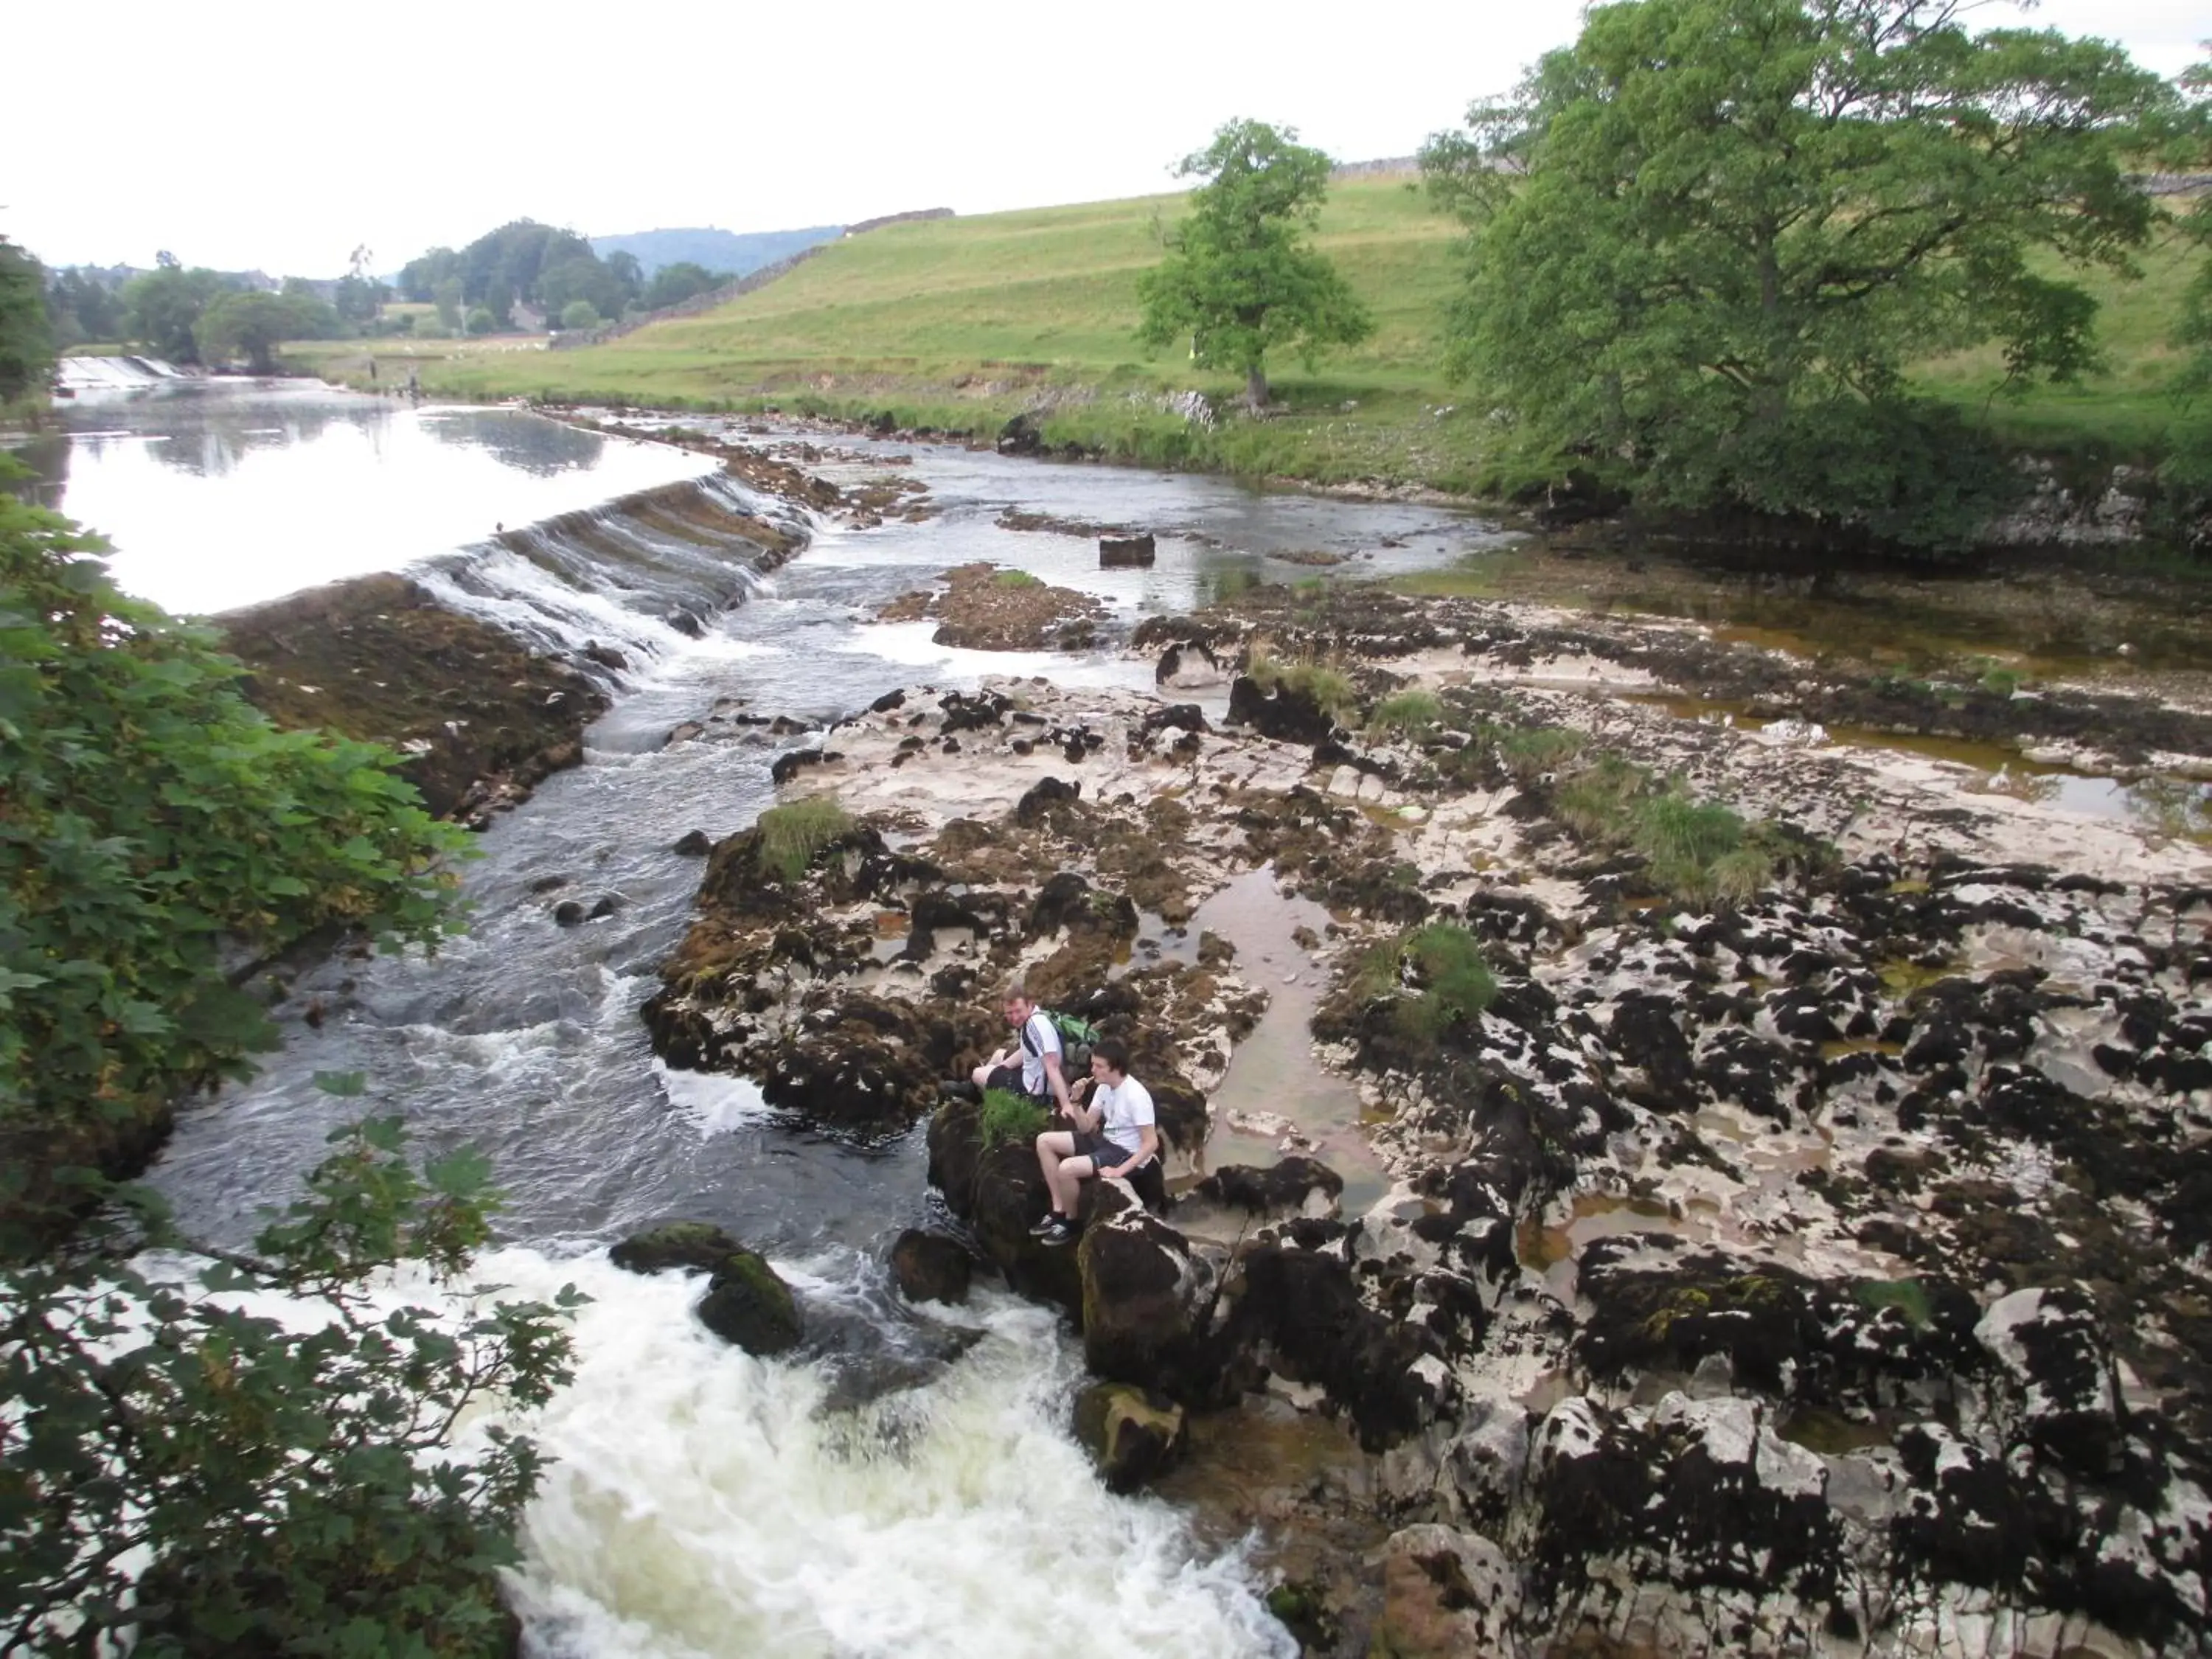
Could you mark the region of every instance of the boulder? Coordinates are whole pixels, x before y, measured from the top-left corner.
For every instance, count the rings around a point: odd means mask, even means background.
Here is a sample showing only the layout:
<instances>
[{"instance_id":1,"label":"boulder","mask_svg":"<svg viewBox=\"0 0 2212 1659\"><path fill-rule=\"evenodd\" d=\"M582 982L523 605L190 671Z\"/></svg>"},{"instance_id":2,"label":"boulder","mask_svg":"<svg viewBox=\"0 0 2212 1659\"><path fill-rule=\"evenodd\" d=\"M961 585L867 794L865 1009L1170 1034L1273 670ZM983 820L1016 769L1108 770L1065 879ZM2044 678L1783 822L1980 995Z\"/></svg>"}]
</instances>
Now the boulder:
<instances>
[{"instance_id":1,"label":"boulder","mask_svg":"<svg viewBox=\"0 0 2212 1659\"><path fill-rule=\"evenodd\" d=\"M1433 1523L1407 1528L1391 1536L1382 1552L1383 1604L1369 1650L1401 1659L1462 1659L1462 1656L1516 1653L1522 1648L1515 1623L1520 1607L1518 1572L1497 1544L1486 1537Z\"/></svg>"},{"instance_id":2,"label":"boulder","mask_svg":"<svg viewBox=\"0 0 2212 1659\"><path fill-rule=\"evenodd\" d=\"M1990 1304L1974 1334L1996 1361L2011 1384L2019 1433L2079 1474L2109 1474L2122 1434L2112 1363L2094 1305L2086 1293L2070 1285L2017 1291Z\"/></svg>"},{"instance_id":3,"label":"boulder","mask_svg":"<svg viewBox=\"0 0 2212 1659\"><path fill-rule=\"evenodd\" d=\"M611 1248L609 1259L616 1267L643 1274L674 1268L708 1273L708 1285L696 1311L702 1323L716 1334L753 1354L765 1356L786 1351L799 1342L803 1328L793 1293L766 1261L715 1225L699 1222L672 1221L635 1233Z\"/></svg>"},{"instance_id":4,"label":"boulder","mask_svg":"<svg viewBox=\"0 0 2212 1659\"><path fill-rule=\"evenodd\" d=\"M672 849L678 855L690 857L704 857L712 851L713 841L702 831L696 829L688 832L675 843Z\"/></svg>"},{"instance_id":5,"label":"boulder","mask_svg":"<svg viewBox=\"0 0 2212 1659\"><path fill-rule=\"evenodd\" d=\"M1097 1181L1084 1185L1099 1189L1076 1253L1080 1273L1085 1361L1091 1372L1105 1379L1154 1389L1175 1399L1197 1402L1212 1395L1215 1370L1204 1337L1212 1308L1213 1273L1180 1233L1138 1206L1121 1182Z\"/></svg>"},{"instance_id":6,"label":"boulder","mask_svg":"<svg viewBox=\"0 0 2212 1659\"><path fill-rule=\"evenodd\" d=\"M1266 738L1301 744L1316 744L1328 739L1335 727L1333 719L1308 694L1287 685L1269 693L1249 676L1238 675L1232 684L1226 721L1232 726L1243 726Z\"/></svg>"},{"instance_id":7,"label":"boulder","mask_svg":"<svg viewBox=\"0 0 2212 1659\"><path fill-rule=\"evenodd\" d=\"M702 1323L716 1334L750 1353L764 1357L787 1351L800 1341L802 1328L795 1301L789 1288L760 1255L741 1249L727 1256L714 1275L696 1310Z\"/></svg>"},{"instance_id":8,"label":"boulder","mask_svg":"<svg viewBox=\"0 0 2212 1659\"><path fill-rule=\"evenodd\" d=\"M973 1261L968 1249L948 1235L910 1228L901 1234L891 1249L890 1267L903 1295L912 1302L934 1301L950 1304L964 1304L969 1293Z\"/></svg>"},{"instance_id":9,"label":"boulder","mask_svg":"<svg viewBox=\"0 0 2212 1659\"><path fill-rule=\"evenodd\" d=\"M1195 1195L1224 1206L1262 1215L1333 1214L1345 1183L1340 1176L1317 1161L1302 1155L1293 1155L1267 1169L1240 1165L1227 1165L1209 1175L1194 1188Z\"/></svg>"},{"instance_id":10,"label":"boulder","mask_svg":"<svg viewBox=\"0 0 2212 1659\"><path fill-rule=\"evenodd\" d=\"M1229 684L1231 672L1205 643L1190 640L1169 645L1156 666L1156 681L1161 687L1189 690L1210 689Z\"/></svg>"},{"instance_id":11,"label":"boulder","mask_svg":"<svg viewBox=\"0 0 2212 1659\"><path fill-rule=\"evenodd\" d=\"M1149 532L1130 538L1102 537L1099 541L1099 564L1101 568L1145 568L1154 565L1156 555L1154 535Z\"/></svg>"},{"instance_id":12,"label":"boulder","mask_svg":"<svg viewBox=\"0 0 2212 1659\"><path fill-rule=\"evenodd\" d=\"M1001 428L994 442L997 453L1012 456L1035 456L1044 448L1041 427L1036 417L1024 411L1012 417Z\"/></svg>"},{"instance_id":13,"label":"boulder","mask_svg":"<svg viewBox=\"0 0 2212 1659\"><path fill-rule=\"evenodd\" d=\"M872 1139L906 1131L939 1099L940 1079L951 1067L956 1041L951 1028L924 1022L912 1005L853 991L825 998L805 1015L801 1029L779 1041L758 1060L763 1097L769 1106L798 1114L819 1127Z\"/></svg>"},{"instance_id":14,"label":"boulder","mask_svg":"<svg viewBox=\"0 0 2212 1659\"><path fill-rule=\"evenodd\" d=\"M1091 1455L1109 1489L1120 1494L1133 1492L1172 1465L1185 1448L1183 1408L1158 1395L1125 1383L1100 1382L1085 1389L1077 1400L1074 1421L1075 1436Z\"/></svg>"}]
</instances>

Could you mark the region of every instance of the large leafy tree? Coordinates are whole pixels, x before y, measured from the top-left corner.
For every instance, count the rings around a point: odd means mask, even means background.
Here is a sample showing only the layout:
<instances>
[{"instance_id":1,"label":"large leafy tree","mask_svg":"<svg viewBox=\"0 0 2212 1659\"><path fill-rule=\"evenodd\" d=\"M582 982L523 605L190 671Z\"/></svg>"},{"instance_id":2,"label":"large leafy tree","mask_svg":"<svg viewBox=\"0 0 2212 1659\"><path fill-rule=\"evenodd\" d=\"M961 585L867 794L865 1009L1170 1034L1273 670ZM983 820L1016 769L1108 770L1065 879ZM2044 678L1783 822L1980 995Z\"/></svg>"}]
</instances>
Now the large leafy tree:
<instances>
[{"instance_id":1,"label":"large leafy tree","mask_svg":"<svg viewBox=\"0 0 2212 1659\"><path fill-rule=\"evenodd\" d=\"M1332 264L1307 244L1327 189L1331 163L1323 152L1296 143L1296 131L1249 120L1233 120L1218 130L1210 146L1183 159L1176 173L1207 181L1191 192L1189 216L1170 234L1168 258L1139 279L1140 338L1157 348L1189 338L1193 359L1203 368L1229 368L1244 376L1252 408L1264 407L1269 396L1265 365L1270 352L1292 349L1310 362L1326 345L1355 343L1373 331L1370 314Z\"/></svg>"},{"instance_id":2,"label":"large leafy tree","mask_svg":"<svg viewBox=\"0 0 2212 1659\"><path fill-rule=\"evenodd\" d=\"M305 331L301 326L306 309L294 296L261 292L223 294L207 307L194 327L194 337L200 361L220 365L244 356L250 374L273 374L276 368L276 348L286 339L301 337Z\"/></svg>"},{"instance_id":3,"label":"large leafy tree","mask_svg":"<svg viewBox=\"0 0 2212 1659\"><path fill-rule=\"evenodd\" d=\"M2180 216L2180 232L2197 249L2197 265L2185 294L2177 343L2185 356L2178 388L2185 400L2184 414L2165 475L2194 506L2212 498L2212 202L2200 197L2193 209ZM2212 166L2212 55L2183 74L2179 82L2185 100L2170 153L2180 166L2197 171Z\"/></svg>"},{"instance_id":4,"label":"large leafy tree","mask_svg":"<svg viewBox=\"0 0 2212 1659\"><path fill-rule=\"evenodd\" d=\"M157 269L131 279L122 290L125 324L131 337L156 356L177 363L198 362L196 329L204 311L229 288L219 273L204 268L185 269L167 252L157 257Z\"/></svg>"},{"instance_id":5,"label":"large leafy tree","mask_svg":"<svg viewBox=\"0 0 2212 1659\"><path fill-rule=\"evenodd\" d=\"M36 260L4 237L0 237L0 405L9 402L43 382L53 360L42 269Z\"/></svg>"},{"instance_id":6,"label":"large leafy tree","mask_svg":"<svg viewBox=\"0 0 2212 1659\"><path fill-rule=\"evenodd\" d=\"M0 1275L0 1651L56 1659L114 1650L129 1637L141 1656L305 1655L499 1659L514 1651L513 1620L500 1607L496 1573L516 1560L515 1529L543 1467L532 1442L494 1428L468 1453L453 1444L463 1416L499 1400L525 1408L542 1404L570 1374L565 1311L580 1298L565 1290L554 1304L500 1300L459 1285L495 1202L481 1158L467 1150L416 1166L398 1120L370 1118L338 1132L305 1198L264 1230L252 1256L220 1252L205 1272L186 1277L149 1265L147 1246L180 1245L149 1195L127 1189L63 1251L15 1260ZM442 1296L396 1306L390 1274L408 1262L444 1282ZM359 1092L357 1076L320 1079L340 1093Z\"/></svg>"},{"instance_id":7,"label":"large leafy tree","mask_svg":"<svg viewBox=\"0 0 2212 1659\"><path fill-rule=\"evenodd\" d=\"M1963 543L2008 490L2010 469L1954 418L1911 396L1905 371L1916 358L1996 342L2016 381L2075 377L2094 362L2094 301L2076 281L2045 273L2038 252L2122 270L2153 228L2156 210L2123 171L2136 125L2166 106L2171 90L2110 44L2015 28L1970 33L1957 0L1633 0L1593 9L1576 44L1543 58L1512 99L1474 108L1467 132L1431 139L1422 158L1433 190L1474 228L1468 285L1452 321L1454 359L1503 410L1523 483L1582 471L1656 506L1791 515L1929 549Z\"/></svg>"},{"instance_id":8,"label":"large leafy tree","mask_svg":"<svg viewBox=\"0 0 2212 1659\"><path fill-rule=\"evenodd\" d=\"M98 556L105 546L62 519L0 492L0 1164L16 1182L0 1182L0 1216L70 1207L53 1171L141 1152L171 1098L245 1071L246 1055L274 1041L261 1006L240 986L254 963L313 936L356 929L380 940L433 943L449 924L450 860L468 837L430 818L386 750L308 732L279 732L239 694L240 665L217 652L213 636L116 591Z\"/></svg>"}]
</instances>

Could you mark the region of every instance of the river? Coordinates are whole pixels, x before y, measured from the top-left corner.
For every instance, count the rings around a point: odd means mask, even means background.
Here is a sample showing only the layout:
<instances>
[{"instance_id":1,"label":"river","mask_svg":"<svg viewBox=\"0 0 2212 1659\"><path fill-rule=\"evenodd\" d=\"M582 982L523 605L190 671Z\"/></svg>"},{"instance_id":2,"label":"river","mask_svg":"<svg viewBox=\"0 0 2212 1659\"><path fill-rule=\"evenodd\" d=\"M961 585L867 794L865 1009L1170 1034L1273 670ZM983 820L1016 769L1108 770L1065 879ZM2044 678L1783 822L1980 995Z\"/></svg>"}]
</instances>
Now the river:
<instances>
[{"instance_id":1,"label":"river","mask_svg":"<svg viewBox=\"0 0 2212 1659\"><path fill-rule=\"evenodd\" d=\"M891 1237L929 1212L921 1134L866 1151L774 1121L746 1082L662 1071L637 1013L688 920L700 865L672 851L689 830L727 836L771 801L768 741L662 743L669 730L729 697L818 728L898 684L966 685L985 672L1047 673L1060 685L1150 684L1152 666L1114 650L1052 658L945 651L921 625L872 623L876 605L951 565L983 557L1100 594L1121 629L1146 612L1188 605L1233 570L1297 576L1271 552L1362 555L1370 570L1436 566L1498 539L1482 522L1434 508L1258 493L1221 481L919 448L897 469L927 485L935 516L857 532L816 524L812 545L694 641L652 618L682 582L708 580L620 511L532 540L474 538L702 471L683 451L581 433L519 410L416 409L313 387L206 383L83 397L73 407L60 505L115 537L121 580L178 610L206 612L339 574L412 566L458 604L543 640L615 639L635 665L611 712L588 733L586 759L489 829L464 881L471 928L438 953L334 960L302 975L286 1008L286 1044L256 1080L189 1109L152 1177L193 1234L236 1243L320 1155L329 1127L358 1109L314 1090L316 1071L365 1071L379 1108L404 1111L428 1147L472 1140L489 1154L510 1200L488 1274L528 1294L574 1281L596 1298L579 1318L577 1381L530 1426L556 1462L529 1516L515 1595L537 1655L1291 1654L1241 1554L1201 1551L1182 1514L1159 1499L1107 1495L1066 1431L1080 1353L1054 1314L986 1290L963 1310L922 1313L900 1301L881 1262ZM604 1247L643 1222L678 1215L718 1222L767 1254L798 1289L810 1337L796 1359L765 1363L720 1344L685 1316L693 1285L614 1272ZM1088 538L1000 528L1004 509L1147 526L1162 535L1154 569L1101 572ZM556 927L552 904L579 895L616 902L603 921Z\"/></svg>"}]
</instances>

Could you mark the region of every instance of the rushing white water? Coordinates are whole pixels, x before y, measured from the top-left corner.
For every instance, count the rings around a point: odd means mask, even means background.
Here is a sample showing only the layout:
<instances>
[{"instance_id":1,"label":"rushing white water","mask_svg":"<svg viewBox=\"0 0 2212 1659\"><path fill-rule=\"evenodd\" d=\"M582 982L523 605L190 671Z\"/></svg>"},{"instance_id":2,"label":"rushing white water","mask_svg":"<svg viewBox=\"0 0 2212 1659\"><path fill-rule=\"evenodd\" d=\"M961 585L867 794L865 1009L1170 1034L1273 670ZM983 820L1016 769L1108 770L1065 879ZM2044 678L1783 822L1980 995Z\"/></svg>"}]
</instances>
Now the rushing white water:
<instances>
[{"instance_id":1,"label":"rushing white water","mask_svg":"<svg viewBox=\"0 0 2212 1659\"><path fill-rule=\"evenodd\" d=\"M526 1563L510 1585L531 1629L530 1650L551 1659L692 1659L752 1656L1291 1656L1297 1646L1262 1608L1237 1558L1200 1559L1176 1513L1158 1500L1115 1498L1104 1491L1064 1426L1085 1373L1054 1312L988 1291L947 1320L981 1333L965 1356L920 1385L841 1410L817 1367L751 1358L710 1336L686 1315L702 1282L671 1273L644 1279L613 1269L600 1254L561 1262L519 1247L485 1258L482 1271L519 1293L549 1297L568 1281L594 1297L574 1327L580 1358L575 1381L528 1428L556 1460L526 1522ZM850 1261L775 1263L814 1308L862 1295Z\"/></svg>"}]
</instances>

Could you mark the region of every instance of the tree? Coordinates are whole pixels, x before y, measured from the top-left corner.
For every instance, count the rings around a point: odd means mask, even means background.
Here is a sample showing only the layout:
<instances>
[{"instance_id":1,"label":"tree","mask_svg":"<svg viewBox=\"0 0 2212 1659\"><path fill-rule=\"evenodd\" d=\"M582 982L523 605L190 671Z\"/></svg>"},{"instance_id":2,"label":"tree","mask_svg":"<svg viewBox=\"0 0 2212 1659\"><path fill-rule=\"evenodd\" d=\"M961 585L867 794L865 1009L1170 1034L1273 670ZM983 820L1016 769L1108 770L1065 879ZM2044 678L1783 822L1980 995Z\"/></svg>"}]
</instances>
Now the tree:
<instances>
[{"instance_id":1,"label":"tree","mask_svg":"<svg viewBox=\"0 0 2212 1659\"><path fill-rule=\"evenodd\" d=\"M560 313L559 325L564 331L586 330L597 326L600 319L599 313L588 300L579 299L569 302Z\"/></svg>"},{"instance_id":2,"label":"tree","mask_svg":"<svg viewBox=\"0 0 2212 1659\"><path fill-rule=\"evenodd\" d=\"M121 302L93 274L74 268L64 270L52 279L46 290L46 309L51 336L56 349L66 349L86 342L106 342L117 339L124 325Z\"/></svg>"},{"instance_id":3,"label":"tree","mask_svg":"<svg viewBox=\"0 0 2212 1659\"><path fill-rule=\"evenodd\" d=\"M35 386L44 386L53 360L43 270L36 260L6 238L0 236L0 404L9 404Z\"/></svg>"},{"instance_id":4,"label":"tree","mask_svg":"<svg viewBox=\"0 0 2212 1659\"><path fill-rule=\"evenodd\" d=\"M644 291L643 302L647 309L657 309L677 304L735 280L729 274L711 271L695 262L678 261L658 269Z\"/></svg>"},{"instance_id":5,"label":"tree","mask_svg":"<svg viewBox=\"0 0 2212 1659\"><path fill-rule=\"evenodd\" d=\"M635 255L626 251L617 251L606 256L603 263L620 291L621 308L625 308L642 293L645 283L641 264Z\"/></svg>"},{"instance_id":6,"label":"tree","mask_svg":"<svg viewBox=\"0 0 2212 1659\"><path fill-rule=\"evenodd\" d=\"M1593 9L1576 44L1543 58L1513 98L1471 110L1468 133L1431 139L1423 161L1433 192L1474 229L1468 287L1451 322L1452 359L1503 410L1510 483L1584 474L1657 507L1785 515L1926 550L1961 545L2013 489L2017 476L1990 443L1909 390L1905 371L1917 358L1996 341L2014 383L2075 377L2094 362L2094 301L2076 281L2041 274L2037 250L2124 271L2154 223L2154 207L2122 172L2134 129L2171 100L2165 85L2108 44L2019 29L1968 33L1955 0L1645 0Z\"/></svg>"},{"instance_id":7,"label":"tree","mask_svg":"<svg viewBox=\"0 0 2212 1659\"><path fill-rule=\"evenodd\" d=\"M249 373L264 376L276 372L276 349L285 339L301 337L301 297L253 292L224 294L206 308L196 326L194 336L201 362L221 364L244 356ZM305 303L312 307L322 304L310 296Z\"/></svg>"},{"instance_id":8,"label":"tree","mask_svg":"<svg viewBox=\"0 0 2212 1659\"><path fill-rule=\"evenodd\" d=\"M434 300L440 321L448 332L459 331L463 318L464 290L459 276L452 276L438 281L429 297Z\"/></svg>"},{"instance_id":9,"label":"tree","mask_svg":"<svg viewBox=\"0 0 2212 1659\"><path fill-rule=\"evenodd\" d=\"M0 492L0 1164L18 1183L0 1194L0 1214L69 1207L51 1172L62 1163L92 1164L138 1143L178 1096L246 1073L247 1054L270 1044L274 1031L259 1003L239 987L253 965L310 938L358 931L378 941L434 944L447 928L451 860L468 844L465 831L432 821L388 750L315 732L278 731L240 695L240 665L218 652L215 637L115 590L99 556L106 545L62 519Z\"/></svg>"},{"instance_id":10,"label":"tree","mask_svg":"<svg viewBox=\"0 0 2212 1659\"><path fill-rule=\"evenodd\" d=\"M514 1629L499 1601L497 1571L516 1562L515 1528L543 1470L532 1443L494 1428L471 1457L453 1455L453 1428L464 1413L502 1401L526 1408L543 1404L572 1373L565 1317L582 1298L567 1288L552 1305L451 1291L435 1305L385 1306L370 1281L407 1259L423 1262L450 1287L485 1240L495 1201L482 1158L469 1149L414 1167L398 1118L369 1118L340 1131L303 1199L260 1233L252 1257L222 1252L194 1285L146 1266L148 1246L182 1246L150 1195L128 1189L64 1251L15 1259L0 1272L0 1352L5 1354L9 1410L0 1415L0 1649L54 1659L109 1650L134 1633L138 1654L405 1654L493 1659L514 1651ZM358 1093L358 1076L319 1078L334 1093ZM290 1322L257 1310L281 1296L296 1315Z\"/></svg>"},{"instance_id":11,"label":"tree","mask_svg":"<svg viewBox=\"0 0 2212 1659\"><path fill-rule=\"evenodd\" d=\"M2176 388L2185 404L2172 454L2160 472L2165 481L2179 487L2193 505L2212 499L2212 206L2202 201L2179 219L2180 232L2197 249L2197 265L2185 295L2182 315L2174 342L2185 355ZM2200 170L2212 164L2212 55L2185 72L2179 82L2185 99L2177 135L2171 146L2175 161L2185 167Z\"/></svg>"},{"instance_id":12,"label":"tree","mask_svg":"<svg viewBox=\"0 0 2212 1659\"><path fill-rule=\"evenodd\" d=\"M1220 127L1209 147L1178 164L1177 175L1208 180L1191 194L1191 214L1169 237L1169 258L1139 280L1140 339L1158 348L1189 337L1193 359L1202 368L1226 368L1244 374L1250 406L1263 408L1269 396L1264 363L1270 350L1299 351L1309 364L1323 345L1356 343L1373 331L1371 317L1333 265L1305 244L1325 195L1331 162L1321 151L1295 144L1296 131L1237 119Z\"/></svg>"},{"instance_id":13,"label":"tree","mask_svg":"<svg viewBox=\"0 0 2212 1659\"><path fill-rule=\"evenodd\" d=\"M186 270L169 256L168 262L130 281L123 289L125 324L131 338L156 356L181 364L198 362L195 330L204 310L228 286L215 271L201 268Z\"/></svg>"},{"instance_id":14,"label":"tree","mask_svg":"<svg viewBox=\"0 0 2212 1659\"><path fill-rule=\"evenodd\" d=\"M466 332L471 336L486 336L495 332L501 326L498 319L488 307L478 306L471 308L466 316Z\"/></svg>"}]
</instances>

